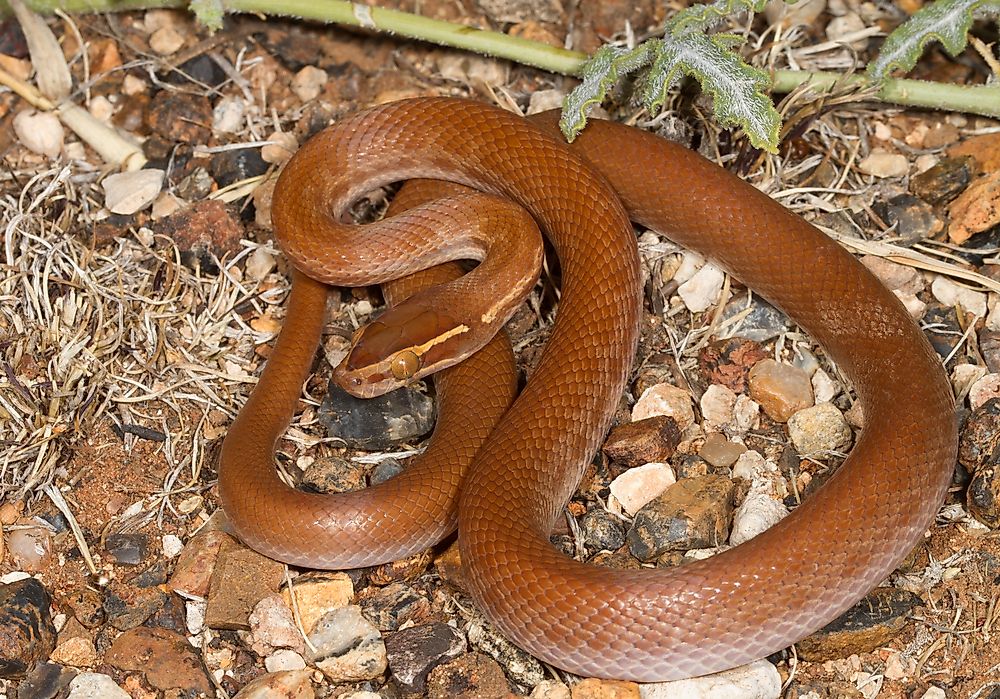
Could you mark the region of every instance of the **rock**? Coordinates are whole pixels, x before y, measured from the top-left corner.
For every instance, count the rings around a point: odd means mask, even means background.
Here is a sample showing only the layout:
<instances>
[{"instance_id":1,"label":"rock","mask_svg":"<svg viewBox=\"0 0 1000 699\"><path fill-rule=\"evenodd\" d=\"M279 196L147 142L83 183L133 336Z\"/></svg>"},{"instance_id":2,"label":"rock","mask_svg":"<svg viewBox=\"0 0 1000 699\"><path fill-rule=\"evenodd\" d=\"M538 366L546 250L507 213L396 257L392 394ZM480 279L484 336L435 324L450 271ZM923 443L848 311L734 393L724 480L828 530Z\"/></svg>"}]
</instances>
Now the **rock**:
<instances>
[{"instance_id":1,"label":"rock","mask_svg":"<svg viewBox=\"0 0 1000 699\"><path fill-rule=\"evenodd\" d=\"M431 608L428 599L406 584L397 582L376 590L374 594L366 599L360 601L365 617L371 620L381 632L395 631L408 622L419 623L428 616Z\"/></svg>"},{"instance_id":2,"label":"rock","mask_svg":"<svg viewBox=\"0 0 1000 699\"><path fill-rule=\"evenodd\" d=\"M967 488L967 503L970 513L978 520L992 529L1000 529L1000 470L995 466L982 469L974 475Z\"/></svg>"},{"instance_id":3,"label":"rock","mask_svg":"<svg viewBox=\"0 0 1000 699\"><path fill-rule=\"evenodd\" d=\"M956 199L949 205L950 222L948 233L949 240L956 244L962 244L975 234L988 230L1000 223L1000 172L991 172L976 180Z\"/></svg>"},{"instance_id":4,"label":"rock","mask_svg":"<svg viewBox=\"0 0 1000 699\"><path fill-rule=\"evenodd\" d=\"M366 488L366 480L364 470L361 466L352 462L348 458L332 455L327 457L321 457L312 462L303 472L299 480L298 485L301 489L312 492L328 494L350 492Z\"/></svg>"},{"instance_id":5,"label":"rock","mask_svg":"<svg viewBox=\"0 0 1000 699\"><path fill-rule=\"evenodd\" d=\"M733 327L733 332L737 332L740 336L758 343L763 343L776 337L787 330L789 322L786 316L780 311L756 295L741 294L735 297L727 304L723 313L723 321L730 321L738 316L743 319Z\"/></svg>"},{"instance_id":6,"label":"rock","mask_svg":"<svg viewBox=\"0 0 1000 699\"><path fill-rule=\"evenodd\" d=\"M460 631L442 622L435 622L408 628L391 634L387 637L385 645L390 675L405 693L424 693L427 677L434 668L442 663L456 658L464 652L466 647L466 640Z\"/></svg>"},{"instance_id":7,"label":"rock","mask_svg":"<svg viewBox=\"0 0 1000 699\"><path fill-rule=\"evenodd\" d=\"M846 657L852 654L867 653L885 645L900 632L910 611L922 603L919 597L910 592L889 588L877 588L842 615L819 631L796 643L800 658L811 661L823 661Z\"/></svg>"},{"instance_id":8,"label":"rock","mask_svg":"<svg viewBox=\"0 0 1000 699\"><path fill-rule=\"evenodd\" d=\"M995 398L987 401L975 410L968 419L960 435L959 446L959 461L973 472L1000 461L1000 398Z\"/></svg>"},{"instance_id":9,"label":"rock","mask_svg":"<svg viewBox=\"0 0 1000 699\"><path fill-rule=\"evenodd\" d=\"M643 392L632 409L632 418L633 422L656 416L665 416L673 418L681 432L694 423L695 419L691 396L688 391L666 383L662 383L650 387Z\"/></svg>"},{"instance_id":10,"label":"rock","mask_svg":"<svg viewBox=\"0 0 1000 699\"><path fill-rule=\"evenodd\" d=\"M294 134L289 132L275 131L266 138L270 143L262 147L260 153L261 157L265 162L275 164L281 164L287 161L294 153L298 148L298 141Z\"/></svg>"},{"instance_id":11,"label":"rock","mask_svg":"<svg viewBox=\"0 0 1000 699\"><path fill-rule=\"evenodd\" d=\"M766 459L759 453L748 449L737 461L732 470L732 477L749 481L751 491L769 494L776 499L783 499L787 494L787 488L784 480L776 464Z\"/></svg>"},{"instance_id":12,"label":"rock","mask_svg":"<svg viewBox=\"0 0 1000 699\"><path fill-rule=\"evenodd\" d=\"M366 399L355 398L331 382L326 396L316 414L326 428L328 436L343 439L350 448L369 450L385 450L404 441L426 434L433 427L433 403L428 396L411 387L406 387L376 398Z\"/></svg>"},{"instance_id":13,"label":"rock","mask_svg":"<svg viewBox=\"0 0 1000 699\"><path fill-rule=\"evenodd\" d=\"M330 611L319 620L307 637L315 650L308 651L307 658L332 682L358 682L380 677L387 667L386 647L377 629L362 615L360 607L352 605Z\"/></svg>"},{"instance_id":14,"label":"rock","mask_svg":"<svg viewBox=\"0 0 1000 699\"><path fill-rule=\"evenodd\" d=\"M312 671L303 669L285 671L270 672L257 678L242 688L233 699L314 699L315 695L311 680Z\"/></svg>"},{"instance_id":15,"label":"rock","mask_svg":"<svg viewBox=\"0 0 1000 699\"><path fill-rule=\"evenodd\" d=\"M602 449L608 458L622 463L631 468L650 462L666 462L673 454L681 439L680 431L675 421L663 414L614 427L609 434Z\"/></svg>"},{"instance_id":16,"label":"rock","mask_svg":"<svg viewBox=\"0 0 1000 699\"><path fill-rule=\"evenodd\" d=\"M772 526L789 514L788 509L780 502L770 497L767 493L750 490L733 515L732 529L729 540L731 545L736 546L758 535Z\"/></svg>"},{"instance_id":17,"label":"rock","mask_svg":"<svg viewBox=\"0 0 1000 699\"><path fill-rule=\"evenodd\" d=\"M102 184L105 194L105 205L113 214L131 215L150 206L160 193L163 185L165 174L163 170L153 168L112 174L103 179Z\"/></svg>"},{"instance_id":18,"label":"rock","mask_svg":"<svg viewBox=\"0 0 1000 699\"><path fill-rule=\"evenodd\" d=\"M712 433L707 436L698 452L699 456L714 467L722 469L729 467L737 461L741 454L747 450L746 446L729 441L720 433Z\"/></svg>"},{"instance_id":19,"label":"rock","mask_svg":"<svg viewBox=\"0 0 1000 699\"><path fill-rule=\"evenodd\" d=\"M249 628L248 615L260 600L267 596L278 592L284 579L284 565L241 545L230 539L221 545L211 580L205 622L208 627L218 629L245 630Z\"/></svg>"},{"instance_id":20,"label":"rock","mask_svg":"<svg viewBox=\"0 0 1000 699\"><path fill-rule=\"evenodd\" d=\"M532 656L516 646L492 628L474 620L469 625L466 631L469 642L473 647L481 651L498 663L512 680L525 687L533 687L545 678L546 674L540 662Z\"/></svg>"},{"instance_id":21,"label":"rock","mask_svg":"<svg viewBox=\"0 0 1000 699\"><path fill-rule=\"evenodd\" d=\"M289 649L279 649L267 656L264 660L265 669L271 673L305 669L306 665L305 661L299 653Z\"/></svg>"},{"instance_id":22,"label":"rock","mask_svg":"<svg viewBox=\"0 0 1000 699\"><path fill-rule=\"evenodd\" d=\"M544 680L534 686L529 699L571 699L571 693L569 687L557 680Z\"/></svg>"},{"instance_id":23,"label":"rock","mask_svg":"<svg viewBox=\"0 0 1000 699\"><path fill-rule=\"evenodd\" d=\"M180 85L195 83L212 87L218 87L228 80L229 76L221 66L207 54L202 53L180 64L177 69L169 72L165 78L168 83Z\"/></svg>"},{"instance_id":24,"label":"rock","mask_svg":"<svg viewBox=\"0 0 1000 699\"><path fill-rule=\"evenodd\" d=\"M38 662L17 686L17 699L54 699L58 696L66 695L63 691L78 674L76 670L48 662ZM7 694L13 699L13 695Z\"/></svg>"},{"instance_id":25,"label":"rock","mask_svg":"<svg viewBox=\"0 0 1000 699\"><path fill-rule=\"evenodd\" d=\"M38 662L47 660L56 645L56 631L50 615L51 599L47 590L39 581L33 578L26 579L0 586L0 679L22 677Z\"/></svg>"},{"instance_id":26,"label":"rock","mask_svg":"<svg viewBox=\"0 0 1000 699\"><path fill-rule=\"evenodd\" d=\"M172 239L182 252L182 262L191 267L194 259L202 259L208 253L221 257L226 253L236 251L244 234L243 227L236 213L221 201L209 200L197 202L157 222L153 227L154 232ZM205 269L211 269L206 262L201 266Z\"/></svg>"},{"instance_id":27,"label":"rock","mask_svg":"<svg viewBox=\"0 0 1000 699\"><path fill-rule=\"evenodd\" d=\"M201 166L195 168L178 182L174 189L177 196L186 201L192 201L196 204L209 204L204 201L218 185L206 168ZM210 200L214 205L222 202L215 200Z\"/></svg>"},{"instance_id":28,"label":"rock","mask_svg":"<svg viewBox=\"0 0 1000 699\"><path fill-rule=\"evenodd\" d=\"M737 396L732 390L722 385L712 384L706 389L700 401L700 405L705 427L718 430L734 421L734 412Z\"/></svg>"},{"instance_id":29,"label":"rock","mask_svg":"<svg viewBox=\"0 0 1000 699\"><path fill-rule=\"evenodd\" d=\"M706 262L697 273L678 287L677 292L688 309L694 313L700 313L710 308L718 302L725 277L724 272L711 262Z\"/></svg>"},{"instance_id":30,"label":"rock","mask_svg":"<svg viewBox=\"0 0 1000 699\"><path fill-rule=\"evenodd\" d=\"M948 149L948 157L970 157L978 163L981 171L988 172L1000 171L1000 133L993 132L967 138L962 142Z\"/></svg>"},{"instance_id":31,"label":"rock","mask_svg":"<svg viewBox=\"0 0 1000 699\"><path fill-rule=\"evenodd\" d=\"M393 458L387 458L379 462L369 475L369 485L374 486L386 481L398 475L403 472L404 466L397 460Z\"/></svg>"},{"instance_id":32,"label":"rock","mask_svg":"<svg viewBox=\"0 0 1000 699\"><path fill-rule=\"evenodd\" d=\"M840 392L840 386L830 378L828 374L822 369L817 369L810 378L814 396L815 403L827 403L832 401Z\"/></svg>"},{"instance_id":33,"label":"rock","mask_svg":"<svg viewBox=\"0 0 1000 699\"><path fill-rule=\"evenodd\" d=\"M715 674L685 680L643 685L642 699L778 699L781 695L782 680L776 667L766 660L759 660L752 663Z\"/></svg>"},{"instance_id":34,"label":"rock","mask_svg":"<svg viewBox=\"0 0 1000 699\"><path fill-rule=\"evenodd\" d=\"M50 563L52 546L52 536L50 531L43 527L29 527L21 529L14 529L7 534L6 543L14 564L17 568L28 573L40 572Z\"/></svg>"},{"instance_id":35,"label":"rock","mask_svg":"<svg viewBox=\"0 0 1000 699\"><path fill-rule=\"evenodd\" d=\"M650 463L627 470L612 481L609 487L611 495L621 506L624 511L630 515L634 515L646 504L658 496L671 485L676 482L673 470L668 464L658 463Z\"/></svg>"},{"instance_id":36,"label":"rock","mask_svg":"<svg viewBox=\"0 0 1000 699\"><path fill-rule=\"evenodd\" d=\"M941 275L937 275L931 285L932 294L939 302L947 306L960 306L964 310L980 317L985 317L987 312L987 297L985 293L976 291L960 285Z\"/></svg>"},{"instance_id":37,"label":"rock","mask_svg":"<svg viewBox=\"0 0 1000 699\"><path fill-rule=\"evenodd\" d=\"M620 519L600 508L594 508L583 515L580 521L580 525L584 538L584 543L591 552L604 551L615 551L625 544L625 527Z\"/></svg>"},{"instance_id":38,"label":"rock","mask_svg":"<svg viewBox=\"0 0 1000 699\"><path fill-rule=\"evenodd\" d=\"M919 271L912 267L894 262L882 257L874 255L865 255L858 260L870 271L890 290L907 292L913 294L920 293L925 288L925 280Z\"/></svg>"},{"instance_id":39,"label":"rock","mask_svg":"<svg viewBox=\"0 0 1000 699\"><path fill-rule=\"evenodd\" d=\"M758 342L742 337L734 337L713 342L705 346L699 353L699 367L709 383L727 388L735 394L745 391L747 377L752 366L769 356L767 352Z\"/></svg>"},{"instance_id":40,"label":"rock","mask_svg":"<svg viewBox=\"0 0 1000 699\"><path fill-rule=\"evenodd\" d=\"M212 178L221 188L262 175L268 170L268 163L264 160L260 150L249 148L223 151L212 156L210 170Z\"/></svg>"},{"instance_id":41,"label":"rock","mask_svg":"<svg viewBox=\"0 0 1000 699\"><path fill-rule=\"evenodd\" d=\"M683 479L670 486L659 496L647 504L637 513L633 524L627 535L629 550L640 561L653 561L664 553L717 546L727 540L733 511L734 484L729 478L713 475Z\"/></svg>"},{"instance_id":42,"label":"rock","mask_svg":"<svg viewBox=\"0 0 1000 699\"><path fill-rule=\"evenodd\" d=\"M160 628L138 627L125 632L116 638L104 656L105 663L122 671L141 675L146 683L161 691L176 690L193 693L202 692L207 696L214 696L214 687L198 651L180 634Z\"/></svg>"},{"instance_id":43,"label":"rock","mask_svg":"<svg viewBox=\"0 0 1000 699\"><path fill-rule=\"evenodd\" d=\"M146 115L147 126L152 132L168 142L194 144L207 143L211 137L211 125L213 121L212 106L208 98L201 95L168 90L163 90L154 94Z\"/></svg>"},{"instance_id":44,"label":"rock","mask_svg":"<svg viewBox=\"0 0 1000 699\"><path fill-rule=\"evenodd\" d=\"M293 78L291 84L291 88L294 94L303 102L308 102L318 97L321 93L328 80L328 76L325 71L314 66L307 65L300 70Z\"/></svg>"},{"instance_id":45,"label":"rock","mask_svg":"<svg viewBox=\"0 0 1000 699\"><path fill-rule=\"evenodd\" d=\"M878 178L902 177L909 173L909 164L905 155L898 153L891 153L881 149L873 149L871 153L858 164L859 171Z\"/></svg>"},{"instance_id":46,"label":"rock","mask_svg":"<svg viewBox=\"0 0 1000 699\"><path fill-rule=\"evenodd\" d=\"M511 696L503 670L494 660L480 653L467 653L451 661L440 664L431 671L427 680L427 699L507 699Z\"/></svg>"},{"instance_id":47,"label":"rock","mask_svg":"<svg viewBox=\"0 0 1000 699\"><path fill-rule=\"evenodd\" d=\"M765 7L765 15L771 25L779 25L786 28L794 26L812 26L827 7L827 0L804 0L791 5L781 0L771 0Z\"/></svg>"},{"instance_id":48,"label":"rock","mask_svg":"<svg viewBox=\"0 0 1000 699\"><path fill-rule=\"evenodd\" d=\"M89 637L77 636L66 640L58 644L49 657L52 662L76 668L87 668L96 666L98 660L97 651L93 641Z\"/></svg>"},{"instance_id":49,"label":"rock","mask_svg":"<svg viewBox=\"0 0 1000 699\"><path fill-rule=\"evenodd\" d=\"M996 398L1000 397L1000 373L989 373L979 378L971 385L968 396L970 407L975 410L990 400Z\"/></svg>"},{"instance_id":50,"label":"rock","mask_svg":"<svg viewBox=\"0 0 1000 699\"><path fill-rule=\"evenodd\" d=\"M374 567L369 571L368 578L373 585L384 586L394 582L404 582L416 580L429 566L435 557L431 548L407 557Z\"/></svg>"},{"instance_id":51,"label":"rock","mask_svg":"<svg viewBox=\"0 0 1000 699\"><path fill-rule=\"evenodd\" d=\"M174 27L168 26L160 28L153 32L149 39L149 47L156 53L162 56L168 56L174 54L184 46L184 37Z\"/></svg>"},{"instance_id":52,"label":"rock","mask_svg":"<svg viewBox=\"0 0 1000 699\"><path fill-rule=\"evenodd\" d=\"M65 131L58 117L53 112L41 112L30 109L26 109L17 113L13 120L13 129L19 141L30 151L54 159L58 157L62 151L65 137Z\"/></svg>"},{"instance_id":53,"label":"rock","mask_svg":"<svg viewBox=\"0 0 1000 699\"><path fill-rule=\"evenodd\" d=\"M291 589L294 593L295 601L303 628L309 631L329 611L349 605L354 597L354 587L351 579L346 573L322 572L310 572L293 579L291 587L286 586L282 588L281 595L286 606L293 607Z\"/></svg>"},{"instance_id":54,"label":"rock","mask_svg":"<svg viewBox=\"0 0 1000 699\"><path fill-rule=\"evenodd\" d=\"M771 359L765 359L758 363L751 369L748 379L750 395L775 422L785 422L796 412L813 404L812 386L808 375L802 370L787 364L780 364Z\"/></svg>"},{"instance_id":55,"label":"rock","mask_svg":"<svg viewBox=\"0 0 1000 699\"><path fill-rule=\"evenodd\" d=\"M972 179L971 158L966 156L954 158L943 158L927 170L911 177L910 182L910 190L923 200L933 205L940 205L950 202L966 188Z\"/></svg>"},{"instance_id":56,"label":"rock","mask_svg":"<svg viewBox=\"0 0 1000 699\"><path fill-rule=\"evenodd\" d=\"M788 427L791 440L799 454L810 455L835 452L849 446L852 438L852 431L838 408L830 403L822 403L798 411L788 419Z\"/></svg>"},{"instance_id":57,"label":"rock","mask_svg":"<svg viewBox=\"0 0 1000 699\"><path fill-rule=\"evenodd\" d=\"M163 607L168 598L166 593L157 587L151 587L141 588L131 583L123 581L116 582L113 588L109 587L103 599L104 609L109 625L119 630L125 630L137 627L147 621Z\"/></svg>"},{"instance_id":58,"label":"rock","mask_svg":"<svg viewBox=\"0 0 1000 699\"><path fill-rule=\"evenodd\" d=\"M105 540L105 548L118 564L134 566L139 565L148 554L148 539L143 533L121 533L108 535Z\"/></svg>"},{"instance_id":59,"label":"rock","mask_svg":"<svg viewBox=\"0 0 1000 699\"><path fill-rule=\"evenodd\" d=\"M240 132L245 127L246 103L242 96L234 95L232 96L225 96L218 100L213 109L212 116L213 132L231 134Z\"/></svg>"},{"instance_id":60,"label":"rock","mask_svg":"<svg viewBox=\"0 0 1000 699\"><path fill-rule=\"evenodd\" d=\"M66 699L130 699L130 695L126 692L107 675L87 672L77 675L69 684L70 691Z\"/></svg>"},{"instance_id":61,"label":"rock","mask_svg":"<svg viewBox=\"0 0 1000 699\"><path fill-rule=\"evenodd\" d=\"M161 537L161 550L164 557L169 559L178 556L184 547L182 540L178 536L171 534L166 534Z\"/></svg>"},{"instance_id":62,"label":"rock","mask_svg":"<svg viewBox=\"0 0 1000 699\"><path fill-rule=\"evenodd\" d=\"M929 204L909 194L901 194L884 202L876 203L874 209L887 224L896 226L893 236L900 238L899 244L909 246L921 241L932 237L944 229L944 222L937 216L933 207Z\"/></svg>"},{"instance_id":63,"label":"rock","mask_svg":"<svg viewBox=\"0 0 1000 699\"><path fill-rule=\"evenodd\" d=\"M760 428L760 405L749 397L744 395L738 395L733 410L733 421L729 426L731 434L744 435L751 430Z\"/></svg>"},{"instance_id":64,"label":"rock","mask_svg":"<svg viewBox=\"0 0 1000 699\"><path fill-rule=\"evenodd\" d=\"M170 589L188 595L203 597L208 595L212 575L221 545L225 542L235 546L235 540L227 534L219 530L203 530L194 536L187 544L180 555L168 583Z\"/></svg>"},{"instance_id":65,"label":"rock","mask_svg":"<svg viewBox=\"0 0 1000 699\"><path fill-rule=\"evenodd\" d=\"M287 606L280 595L275 594L265 597L258 602L248 617L252 640L251 649L259 655L264 656L269 654L276 648L290 648L301 653L305 648L301 633L296 625L291 608Z\"/></svg>"},{"instance_id":66,"label":"rock","mask_svg":"<svg viewBox=\"0 0 1000 699\"><path fill-rule=\"evenodd\" d=\"M571 694L572 699L640 699L640 685L630 681L609 680L596 678L586 678L572 687Z\"/></svg>"}]
</instances>

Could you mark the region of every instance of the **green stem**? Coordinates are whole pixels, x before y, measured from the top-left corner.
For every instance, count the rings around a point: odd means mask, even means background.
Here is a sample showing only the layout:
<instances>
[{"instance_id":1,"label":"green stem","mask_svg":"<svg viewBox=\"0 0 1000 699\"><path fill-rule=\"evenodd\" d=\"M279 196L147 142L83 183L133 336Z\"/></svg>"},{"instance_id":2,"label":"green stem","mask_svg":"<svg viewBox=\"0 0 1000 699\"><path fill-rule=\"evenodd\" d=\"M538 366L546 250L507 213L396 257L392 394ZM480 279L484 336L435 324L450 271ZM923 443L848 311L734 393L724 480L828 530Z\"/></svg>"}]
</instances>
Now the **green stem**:
<instances>
[{"instance_id":1,"label":"green stem","mask_svg":"<svg viewBox=\"0 0 1000 699\"><path fill-rule=\"evenodd\" d=\"M553 73L578 76L587 58L585 54L497 32L483 30L394 10L368 6L343 0L222 0L227 12L290 16L308 20L367 28L399 36L471 51L536 67ZM962 111L1000 118L1000 86L963 86L906 79L888 79L879 94L883 101L900 105ZM26 0L27 5L38 12L51 13L57 8L69 12L97 12L187 7L186 0ZM845 77L835 73L780 70L775 72L772 90L777 93L788 92L808 80L815 89L827 89ZM862 85L871 84L866 77L858 75L845 80ZM5 0L0 0L0 15L10 14Z\"/></svg>"}]
</instances>

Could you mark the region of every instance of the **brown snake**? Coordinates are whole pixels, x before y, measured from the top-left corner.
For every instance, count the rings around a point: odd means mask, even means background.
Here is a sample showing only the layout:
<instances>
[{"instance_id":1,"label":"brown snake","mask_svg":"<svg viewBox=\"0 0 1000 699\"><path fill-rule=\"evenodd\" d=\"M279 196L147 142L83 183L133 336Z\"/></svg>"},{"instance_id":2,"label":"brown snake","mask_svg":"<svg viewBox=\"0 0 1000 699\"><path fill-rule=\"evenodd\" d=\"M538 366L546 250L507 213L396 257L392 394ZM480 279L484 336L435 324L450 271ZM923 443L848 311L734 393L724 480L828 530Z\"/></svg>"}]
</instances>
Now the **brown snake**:
<instances>
[{"instance_id":1,"label":"brown snake","mask_svg":"<svg viewBox=\"0 0 1000 699\"><path fill-rule=\"evenodd\" d=\"M451 372L486 372L486 387L456 397L452 389L470 378L445 373L442 421L423 463L369 492L330 496L299 493L281 485L273 470L273 447L292 414L323 326L324 286L297 277L285 326L258 385L224 441L219 493L234 528L247 544L275 558L312 568L368 566L372 547L384 544L383 561L435 542L454 525L453 496L461 489L457 521L463 564L474 601L509 638L544 661L579 674L652 681L706 674L760 658L798 640L846 610L894 570L930 525L950 480L957 448L953 397L940 362L899 301L838 244L749 185L690 151L639 130L593 121L570 148L553 136L553 117L535 123L476 102L428 97L385 105L341 121L308 141L287 165L274 192L273 220L280 245L296 266L324 282L343 283L332 270L338 261L353 266L340 246L358 230L338 223L353 198L382 184L421 176L450 180L507 197L527 209L551 241L562 269L560 309L544 354L512 408L502 412L514 386L508 356L497 342ZM629 218L709 256L783 310L818 341L855 385L867 422L851 455L820 490L774 527L739 547L677 568L626 571L588 566L556 553L547 538L606 432L627 380L637 338L640 303L638 254ZM469 425L449 426L451 399ZM450 446L456 432L484 446ZM464 482L455 465L462 457L472 462ZM430 476L436 459L449 476ZM439 508L430 516L421 513L424 500ZM363 265L387 265L373 254Z\"/></svg>"}]
</instances>

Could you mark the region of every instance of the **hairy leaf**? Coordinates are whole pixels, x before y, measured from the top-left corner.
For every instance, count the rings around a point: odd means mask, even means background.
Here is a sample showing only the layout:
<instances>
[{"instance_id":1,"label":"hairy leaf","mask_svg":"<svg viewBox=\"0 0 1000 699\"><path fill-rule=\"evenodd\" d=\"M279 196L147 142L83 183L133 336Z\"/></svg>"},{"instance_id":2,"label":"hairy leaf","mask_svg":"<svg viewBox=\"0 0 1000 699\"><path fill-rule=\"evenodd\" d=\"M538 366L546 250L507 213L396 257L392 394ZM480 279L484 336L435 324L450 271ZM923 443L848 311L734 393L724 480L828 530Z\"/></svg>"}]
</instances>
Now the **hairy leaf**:
<instances>
[{"instance_id":1,"label":"hairy leaf","mask_svg":"<svg viewBox=\"0 0 1000 699\"><path fill-rule=\"evenodd\" d=\"M190 0L189 8L196 18L198 22L213 32L221 29L223 25L224 9L222 0Z\"/></svg>"},{"instance_id":2,"label":"hairy leaf","mask_svg":"<svg viewBox=\"0 0 1000 699\"><path fill-rule=\"evenodd\" d=\"M714 2L693 5L677 12L666 24L666 35L676 37L689 32L698 31L709 31L729 17L744 11L761 12L768 0L714 0Z\"/></svg>"},{"instance_id":3,"label":"hairy leaf","mask_svg":"<svg viewBox=\"0 0 1000 699\"><path fill-rule=\"evenodd\" d=\"M867 71L870 77L877 80L885 79L893 69L911 70L915 65L927 44L932 41L939 41L950 55L955 56L966 48L968 32L974 19L979 16L1000 16L1000 0L937 0L917 12L889 35L876 59L868 66Z\"/></svg>"}]
</instances>

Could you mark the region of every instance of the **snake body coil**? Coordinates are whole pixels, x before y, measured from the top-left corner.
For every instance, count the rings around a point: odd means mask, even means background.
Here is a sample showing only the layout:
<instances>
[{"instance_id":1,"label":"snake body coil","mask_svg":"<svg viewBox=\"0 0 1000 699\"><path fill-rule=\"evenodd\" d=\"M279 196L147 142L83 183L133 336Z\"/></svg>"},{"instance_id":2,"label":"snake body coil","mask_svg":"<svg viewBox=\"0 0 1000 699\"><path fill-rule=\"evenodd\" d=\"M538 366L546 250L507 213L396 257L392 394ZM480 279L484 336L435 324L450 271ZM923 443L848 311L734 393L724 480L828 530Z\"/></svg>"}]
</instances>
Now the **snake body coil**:
<instances>
[{"instance_id":1,"label":"snake body coil","mask_svg":"<svg viewBox=\"0 0 1000 699\"><path fill-rule=\"evenodd\" d=\"M340 122L305 144L284 170L276 189L272 216L281 246L299 269L323 281L343 283L331 269L346 235L337 222L353 198L383 183L417 177L447 179L507 197L525 208L543 228L559 258L562 272L561 301L553 332L536 369L509 411L503 412L513 377L486 359L487 381L502 386L498 400L481 390L462 399L466 417L483 415L485 441L462 484L458 512L459 540L471 594L490 619L517 644L551 664L580 674L649 681L706 674L762 657L803 637L842 613L888 575L923 536L945 494L957 450L953 397L939 360L897 299L837 244L757 190L684 148L637 130L594 121L570 148L552 136L552 116L535 124L473 101L427 98L385 105ZM679 568L623 571L584 565L555 552L547 538L605 433L625 385L637 338L640 308L639 263L630 218L712 258L779 307L819 341L857 388L867 423L849 459L819 491L776 526L739 547ZM371 502L342 509L334 496L311 496L279 488L273 472L272 448L293 410L322 326L322 289L311 281L311 303L290 306L285 328L258 387L224 442L220 480L222 502L237 532L250 546L278 558L314 568L369 564L371 558L345 558L366 526L392 543L415 528L406 493L374 516ZM458 490L459 475L447 489L421 480L422 493L445 505L425 546L455 522L448 500ZM375 267L386 264L373 254L359 264ZM445 450L448 458L471 458L474 446L459 454Z\"/></svg>"}]
</instances>

